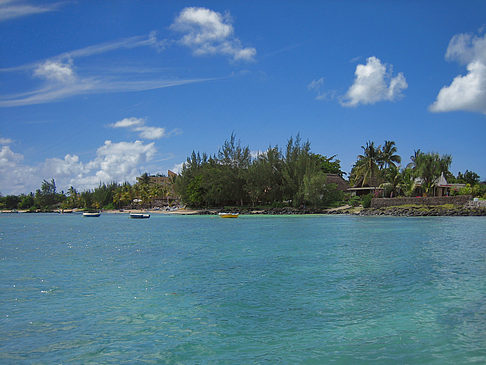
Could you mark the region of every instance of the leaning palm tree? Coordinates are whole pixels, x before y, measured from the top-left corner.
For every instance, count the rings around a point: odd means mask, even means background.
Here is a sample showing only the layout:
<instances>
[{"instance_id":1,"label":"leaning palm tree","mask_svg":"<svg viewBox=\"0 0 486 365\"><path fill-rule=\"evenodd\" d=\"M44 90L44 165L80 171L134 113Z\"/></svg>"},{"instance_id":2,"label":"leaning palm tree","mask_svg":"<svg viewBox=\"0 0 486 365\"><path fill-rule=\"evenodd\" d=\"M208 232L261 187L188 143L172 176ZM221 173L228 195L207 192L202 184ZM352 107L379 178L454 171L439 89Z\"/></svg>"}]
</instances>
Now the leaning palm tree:
<instances>
[{"instance_id":1,"label":"leaning palm tree","mask_svg":"<svg viewBox=\"0 0 486 365\"><path fill-rule=\"evenodd\" d=\"M375 184L376 186L379 175L379 167L381 156L380 146L375 147L374 142L368 141L365 146L360 146L363 150L363 154L358 156L358 160L355 165L353 169L353 173L355 182L355 186L361 185L362 186Z\"/></svg>"},{"instance_id":2,"label":"leaning palm tree","mask_svg":"<svg viewBox=\"0 0 486 365\"><path fill-rule=\"evenodd\" d=\"M405 167L408 169L410 169L415 170L417 166L417 159L419 159L422 154L423 156L423 152L419 149L414 151L414 155L410 157L411 162Z\"/></svg>"},{"instance_id":3,"label":"leaning palm tree","mask_svg":"<svg viewBox=\"0 0 486 365\"><path fill-rule=\"evenodd\" d=\"M397 167L395 163L400 163L401 161L401 157L397 154L396 155L397 149L397 148L394 141L388 141L386 140L384 145L381 150L380 167L384 167L387 168L391 166Z\"/></svg>"}]
</instances>

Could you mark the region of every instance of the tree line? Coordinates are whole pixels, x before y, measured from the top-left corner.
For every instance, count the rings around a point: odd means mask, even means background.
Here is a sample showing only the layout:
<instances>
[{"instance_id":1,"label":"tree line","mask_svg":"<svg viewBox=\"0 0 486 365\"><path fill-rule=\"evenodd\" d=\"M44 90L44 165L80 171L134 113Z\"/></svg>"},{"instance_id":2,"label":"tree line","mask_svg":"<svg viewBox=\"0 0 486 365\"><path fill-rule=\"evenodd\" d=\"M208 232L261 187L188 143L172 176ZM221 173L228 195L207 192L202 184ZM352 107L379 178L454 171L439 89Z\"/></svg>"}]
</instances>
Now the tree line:
<instances>
[{"instance_id":1,"label":"tree line","mask_svg":"<svg viewBox=\"0 0 486 365\"><path fill-rule=\"evenodd\" d=\"M329 206L342 201L344 196L342 191L338 190L336 184L328 183L326 177L328 173L343 175L339 161L334 156L328 157L310 152L310 141L303 142L299 135L289 139L285 148L281 149L277 146L269 146L267 150L252 157L248 146L242 146L233 133L219 150L217 154L209 155L205 153L193 152L184 165L180 174L175 181L175 190L184 202L193 207L254 206L261 205L292 205L298 207L306 205L316 207L322 207Z\"/></svg>"},{"instance_id":2,"label":"tree line","mask_svg":"<svg viewBox=\"0 0 486 365\"><path fill-rule=\"evenodd\" d=\"M66 192L62 191L58 192L54 178L49 181L43 180L40 189L37 189L35 193L16 195L8 195L4 197L0 197L0 209L17 209L35 211L51 211L54 209L73 209L75 208L89 210L112 209L148 207L154 199L165 199L169 193L166 187L151 183L148 174L144 173L138 180L137 184L131 184L127 182L120 184L113 182L107 184L101 183L97 188L87 190L80 192L71 186Z\"/></svg>"},{"instance_id":3,"label":"tree line","mask_svg":"<svg viewBox=\"0 0 486 365\"><path fill-rule=\"evenodd\" d=\"M354 205L363 201L344 192L327 179L328 174L346 175L341 168L340 161L333 155L329 157L311 152L310 141L303 141L299 135L289 138L284 147L270 146L264 151L252 156L249 146L243 146L233 133L213 155L193 151L184 164L181 172L173 181L173 188L182 203L192 207L257 206L286 206L324 208L349 203ZM362 148L363 152L358 156L349 176L349 182L351 187L379 187L385 197L425 195L433 195L438 180L443 174L448 183L462 183L466 186L452 194L466 194L486 198L486 185L480 184L478 174L468 170L455 176L449 171L453 156L422 152L419 148L410 158L410 162L402 168L395 141L385 141L383 145L377 145L370 140ZM149 175L145 172L135 184L113 182L100 184L97 188L80 192L71 186L67 192L58 192L54 179L44 180L36 193L0 196L0 209L18 209L36 211L46 211L54 209L110 209L151 207L155 199L165 199L169 194L168 188L151 182ZM365 200L371 200L370 195Z\"/></svg>"},{"instance_id":4,"label":"tree line","mask_svg":"<svg viewBox=\"0 0 486 365\"><path fill-rule=\"evenodd\" d=\"M467 184L464 188L451 192L455 194L467 194L486 198L486 185L480 184L480 178L477 173L467 170L463 175L460 171L455 177L449 170L452 162L452 156L447 154L443 155L436 153L425 153L418 148L410 158L411 162L401 169L400 164L402 160L397 153L397 148L394 141L385 141L384 145L376 146L373 141L368 141L365 146L361 146L363 153L359 155L351 171L350 181L353 186L373 186L382 188L384 196L388 197L399 196L413 196L418 193L416 188L420 187L420 193L424 195L433 195L439 178L443 175L448 183Z\"/></svg>"}]
</instances>

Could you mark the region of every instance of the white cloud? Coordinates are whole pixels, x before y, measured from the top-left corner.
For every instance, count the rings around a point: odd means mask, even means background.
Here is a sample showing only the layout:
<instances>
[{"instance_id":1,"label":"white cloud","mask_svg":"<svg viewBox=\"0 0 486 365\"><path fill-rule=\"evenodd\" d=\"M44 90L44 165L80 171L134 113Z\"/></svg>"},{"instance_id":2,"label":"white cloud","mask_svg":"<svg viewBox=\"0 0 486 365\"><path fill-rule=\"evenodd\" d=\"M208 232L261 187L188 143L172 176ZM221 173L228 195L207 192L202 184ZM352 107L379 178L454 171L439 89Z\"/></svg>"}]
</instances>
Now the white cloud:
<instances>
[{"instance_id":1,"label":"white cloud","mask_svg":"<svg viewBox=\"0 0 486 365\"><path fill-rule=\"evenodd\" d=\"M251 158L255 159L259 157L260 155L264 155L266 153L260 150L255 150L257 151L250 151L250 154Z\"/></svg>"},{"instance_id":2,"label":"white cloud","mask_svg":"<svg viewBox=\"0 0 486 365\"><path fill-rule=\"evenodd\" d=\"M54 82L49 82L44 86L36 90L19 94L4 95L0 97L0 107L9 107L40 104L47 103L64 99L72 96L116 92L132 92L150 90L172 87L188 84L208 81L213 79L197 79L175 80L157 80L117 81L112 79L94 78L77 78L75 82L64 83Z\"/></svg>"},{"instance_id":3,"label":"white cloud","mask_svg":"<svg viewBox=\"0 0 486 365\"><path fill-rule=\"evenodd\" d=\"M318 100L322 100L333 97L334 96L334 92L329 92L327 93L323 91L322 90L324 83L324 79L322 76L321 78L313 80L312 82L307 85L307 89L316 93L316 95L315 99Z\"/></svg>"},{"instance_id":4,"label":"white cloud","mask_svg":"<svg viewBox=\"0 0 486 365\"><path fill-rule=\"evenodd\" d=\"M138 126L145 124L145 120L140 118L131 117L129 118L125 118L110 125L111 127L116 128L122 128Z\"/></svg>"},{"instance_id":5,"label":"white cloud","mask_svg":"<svg viewBox=\"0 0 486 365\"><path fill-rule=\"evenodd\" d=\"M72 69L72 64L53 61L48 60L37 67L34 71L34 75L49 80L63 82L69 82L74 81L75 77L74 71Z\"/></svg>"},{"instance_id":6,"label":"white cloud","mask_svg":"<svg viewBox=\"0 0 486 365\"><path fill-rule=\"evenodd\" d=\"M170 169L171 171L177 173L175 174L180 174L182 171L183 167L185 163L186 162L182 162L178 164L176 164Z\"/></svg>"},{"instance_id":7,"label":"white cloud","mask_svg":"<svg viewBox=\"0 0 486 365\"><path fill-rule=\"evenodd\" d=\"M140 175L140 171L144 169L143 165L153 159L156 149L153 142L146 144L140 141L114 143L110 141L105 141L104 145L98 148L94 159L85 163L81 162L77 155L67 154L64 159L54 158L48 159L36 166L29 166L22 163L23 155L14 152L6 145L0 151L0 184L3 194L14 194L27 193L40 187L42 180L54 178L59 190L67 190L71 185L81 190L95 188L100 182L109 183L113 181L119 182L128 181L132 183L136 181L136 177Z\"/></svg>"},{"instance_id":8,"label":"white cloud","mask_svg":"<svg viewBox=\"0 0 486 365\"><path fill-rule=\"evenodd\" d=\"M167 135L164 128L145 126L145 119L132 117L130 118L125 118L117 122L109 125L113 128L128 128L139 133L140 138L147 139L159 139Z\"/></svg>"},{"instance_id":9,"label":"white cloud","mask_svg":"<svg viewBox=\"0 0 486 365\"><path fill-rule=\"evenodd\" d=\"M7 0L2 0L0 3L0 21L3 21L14 18L53 11L57 10L57 8L63 3L54 3L41 5L35 4L31 4L27 1Z\"/></svg>"},{"instance_id":10,"label":"white cloud","mask_svg":"<svg viewBox=\"0 0 486 365\"><path fill-rule=\"evenodd\" d=\"M13 140L9 138L0 137L0 145L5 145L13 143Z\"/></svg>"},{"instance_id":11,"label":"white cloud","mask_svg":"<svg viewBox=\"0 0 486 365\"><path fill-rule=\"evenodd\" d=\"M380 101L391 101L396 100L402 96L402 90L408 87L407 83L403 74L401 73L392 78L392 67L382 63L377 57L368 57L366 65L361 64L357 65L355 72L355 79L353 85L350 87L341 103L344 106L356 106L360 104L373 104Z\"/></svg>"},{"instance_id":12,"label":"white cloud","mask_svg":"<svg viewBox=\"0 0 486 365\"><path fill-rule=\"evenodd\" d=\"M234 61L241 60L250 61L254 59L256 52L255 48L243 48L240 40L234 36L234 31L229 13L223 14L205 8L189 7L183 9L171 25L171 29L183 33L180 43L192 49L195 55L205 55L220 54L230 56Z\"/></svg>"},{"instance_id":13,"label":"white cloud","mask_svg":"<svg viewBox=\"0 0 486 365\"><path fill-rule=\"evenodd\" d=\"M156 127L142 126L134 129L136 131L140 132L140 137L146 139L158 139L162 138L165 134L165 130L164 128Z\"/></svg>"},{"instance_id":14,"label":"white cloud","mask_svg":"<svg viewBox=\"0 0 486 365\"><path fill-rule=\"evenodd\" d=\"M486 114L486 34L481 37L468 34L458 34L451 38L446 54L446 59L456 61L467 66L467 75L457 75L450 85L442 87L437 96L436 100L428 109L434 112L443 112L463 110L463 111L480 112Z\"/></svg>"},{"instance_id":15,"label":"white cloud","mask_svg":"<svg viewBox=\"0 0 486 365\"><path fill-rule=\"evenodd\" d=\"M162 79L156 75L146 75L151 73L160 72L160 70L152 70L148 72L140 72L142 68L137 68L128 75L129 71L120 72L116 73L114 68L97 76L83 76L82 72L74 73L74 63L75 59L104 53L120 49L130 49L147 46L160 51L170 42L166 40L158 40L156 32L152 32L147 36L137 36L91 46L67 52L37 63L0 69L0 72L19 72L32 71L33 76L43 79L43 85L37 89L21 93L6 95L0 95L0 107L11 107L46 103L59 100L78 95L119 92L133 92L158 89L214 80L214 78L196 79Z\"/></svg>"},{"instance_id":16,"label":"white cloud","mask_svg":"<svg viewBox=\"0 0 486 365\"><path fill-rule=\"evenodd\" d=\"M3 167L8 167L13 166L17 163L23 160L23 156L21 154L15 153L11 150L9 146L2 146L1 150L0 151L0 166Z\"/></svg>"}]
</instances>

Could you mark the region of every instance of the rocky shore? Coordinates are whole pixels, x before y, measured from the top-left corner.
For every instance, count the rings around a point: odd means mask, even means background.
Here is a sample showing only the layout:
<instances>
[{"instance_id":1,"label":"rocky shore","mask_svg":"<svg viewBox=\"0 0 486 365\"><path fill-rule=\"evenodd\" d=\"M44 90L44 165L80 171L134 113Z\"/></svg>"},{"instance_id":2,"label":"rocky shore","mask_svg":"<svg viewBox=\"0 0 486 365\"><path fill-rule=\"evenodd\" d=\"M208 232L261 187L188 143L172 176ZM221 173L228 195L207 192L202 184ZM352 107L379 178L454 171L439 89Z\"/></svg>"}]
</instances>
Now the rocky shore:
<instances>
[{"instance_id":1,"label":"rocky shore","mask_svg":"<svg viewBox=\"0 0 486 365\"><path fill-rule=\"evenodd\" d=\"M424 216L486 216L486 208L481 207L439 206L403 206L375 208L354 208L348 207L329 209L299 208L288 207L280 208L271 208L262 210L240 209L222 209L200 210L195 213L201 215L215 215L221 212L237 212L241 214L280 215L293 215L316 214L341 214L361 216L403 216L407 217Z\"/></svg>"},{"instance_id":2,"label":"rocky shore","mask_svg":"<svg viewBox=\"0 0 486 365\"><path fill-rule=\"evenodd\" d=\"M472 208L456 206L457 207L444 207L438 206L436 207L430 206L428 207L397 207L375 208L364 209L358 214L361 216L404 216L408 217L419 216L486 216L486 208Z\"/></svg>"}]
</instances>

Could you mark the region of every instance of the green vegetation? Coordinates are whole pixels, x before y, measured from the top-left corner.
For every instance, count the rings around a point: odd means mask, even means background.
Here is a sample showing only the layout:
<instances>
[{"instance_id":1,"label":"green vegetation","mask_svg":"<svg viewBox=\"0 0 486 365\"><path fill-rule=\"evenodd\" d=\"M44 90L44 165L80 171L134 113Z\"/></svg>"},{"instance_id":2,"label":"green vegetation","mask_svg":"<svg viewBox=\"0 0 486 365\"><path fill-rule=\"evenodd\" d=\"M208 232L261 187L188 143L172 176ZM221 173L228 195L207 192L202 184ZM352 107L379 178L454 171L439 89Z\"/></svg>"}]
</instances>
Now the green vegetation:
<instances>
[{"instance_id":1,"label":"green vegetation","mask_svg":"<svg viewBox=\"0 0 486 365\"><path fill-rule=\"evenodd\" d=\"M364 187L368 186L379 187L383 192L383 196L388 197L421 195L428 196L434 196L438 179L443 175L449 183L468 184L464 188L454 191L450 194L467 194L479 197L486 197L486 186L479 183L479 175L467 170L463 175L460 171L456 178L449 170L452 160L450 155L440 155L436 153L424 153L418 148L410 158L411 162L404 168L400 169L401 158L397 153L397 149L394 141L385 141L383 146L376 146L372 140L362 146L363 152L351 170L350 181L354 187Z\"/></svg>"},{"instance_id":2,"label":"green vegetation","mask_svg":"<svg viewBox=\"0 0 486 365\"><path fill-rule=\"evenodd\" d=\"M10 210L17 209L46 212L62 209L73 209L75 208L88 210L111 209L126 207L134 208L147 207L154 197L163 199L167 197L167 190L160 186L155 184L151 184L146 173L146 176L142 175L139 182L133 185L127 183L119 184L115 183L105 184L100 184L97 188L79 193L75 188L71 186L66 193L56 191L56 185L54 179L42 182L41 189L37 189L35 194L23 195L17 196L13 195L9 195L5 197L0 197L0 209L6 209Z\"/></svg>"},{"instance_id":3,"label":"green vegetation","mask_svg":"<svg viewBox=\"0 0 486 365\"><path fill-rule=\"evenodd\" d=\"M175 179L175 191L181 196L182 201L193 207L211 207L255 205L273 206L278 205L290 205L296 207L302 207L307 206L317 208L327 207L343 200L343 192L339 191L335 184L327 183L326 174L333 173L343 175L339 160L335 160L335 156L328 157L312 153L309 142L303 142L299 136L289 139L285 149L281 150L278 146L271 146L264 152L252 159L250 155L250 150L248 146L243 147L233 134L229 140L225 141L217 155L209 156L205 153L193 152L185 164L180 176Z\"/></svg>"},{"instance_id":4,"label":"green vegetation","mask_svg":"<svg viewBox=\"0 0 486 365\"><path fill-rule=\"evenodd\" d=\"M273 146L253 157L248 146L242 146L233 133L223 144L218 153L211 156L205 153L193 152L187 160L180 175L172 179L172 186L181 202L191 207L249 207L253 209L294 207L319 209L338 206L344 202L354 207L361 205L366 208L370 206L372 194L355 198L338 189L336 185L328 181L328 174L345 175L335 154L329 157L311 152L309 141L303 142L299 135L290 138L284 148ZM353 187L376 187L380 189L380 196L389 197L422 195L431 196L435 195L437 182L442 174L449 183L466 184L449 193L453 195L470 195L486 200L486 184L480 182L479 174L468 170L455 176L449 170L452 160L451 156L423 152L418 148L410 158L410 163L403 168L399 165L402 161L394 141L384 141L383 147L368 140L351 171L350 182ZM100 184L96 189L79 192L72 186L65 192L58 192L54 179L42 181L41 186L35 193L16 195L0 196L0 209L19 209L33 211L49 211L74 208L93 209L149 208L156 199L167 201L170 187L156 184L147 173L138 178L137 184L119 183Z\"/></svg>"}]
</instances>

